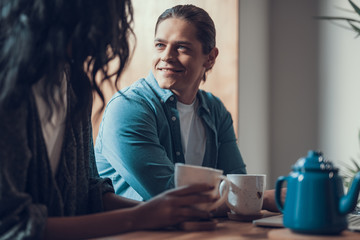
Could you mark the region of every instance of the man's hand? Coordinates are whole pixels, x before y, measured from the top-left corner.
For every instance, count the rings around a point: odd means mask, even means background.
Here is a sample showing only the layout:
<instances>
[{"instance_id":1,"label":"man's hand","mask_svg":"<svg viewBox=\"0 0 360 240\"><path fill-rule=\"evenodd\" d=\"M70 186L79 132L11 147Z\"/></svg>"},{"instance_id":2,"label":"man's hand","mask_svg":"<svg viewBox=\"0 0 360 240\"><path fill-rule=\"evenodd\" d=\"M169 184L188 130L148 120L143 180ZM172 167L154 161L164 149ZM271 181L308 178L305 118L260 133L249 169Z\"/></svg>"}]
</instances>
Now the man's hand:
<instances>
[{"instance_id":1,"label":"man's hand","mask_svg":"<svg viewBox=\"0 0 360 240\"><path fill-rule=\"evenodd\" d=\"M263 209L266 210L273 212L279 212L279 210L277 207L275 200L275 189L270 189L272 190L266 190L264 193L263 205ZM286 188L282 188L281 193L281 201L284 202L285 200L287 190Z\"/></svg>"}]
</instances>

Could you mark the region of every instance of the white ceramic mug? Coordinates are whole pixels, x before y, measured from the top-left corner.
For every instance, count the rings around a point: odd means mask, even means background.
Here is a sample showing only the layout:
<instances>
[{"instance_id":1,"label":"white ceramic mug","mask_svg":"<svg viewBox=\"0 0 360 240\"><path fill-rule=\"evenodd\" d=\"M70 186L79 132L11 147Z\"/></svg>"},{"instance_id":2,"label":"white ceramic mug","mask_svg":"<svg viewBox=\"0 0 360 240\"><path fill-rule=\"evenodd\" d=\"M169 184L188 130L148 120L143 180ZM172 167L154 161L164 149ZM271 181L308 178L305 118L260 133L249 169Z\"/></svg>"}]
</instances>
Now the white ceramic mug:
<instances>
[{"instance_id":1,"label":"white ceramic mug","mask_svg":"<svg viewBox=\"0 0 360 240\"><path fill-rule=\"evenodd\" d=\"M190 165L179 163L175 163L175 187L177 187L199 183L207 183L215 188L207 193L215 197L219 196L219 186L221 181L224 185L221 196L216 202L210 203L198 204L197 207L203 210L211 211L217 208L221 205L226 201L229 190L230 183L226 177L222 175L224 171L220 170L206 167Z\"/></svg>"},{"instance_id":2,"label":"white ceramic mug","mask_svg":"<svg viewBox=\"0 0 360 240\"><path fill-rule=\"evenodd\" d=\"M231 182L227 200L226 202L232 213L243 215L255 215L259 214L263 204L263 197L265 189L266 181L266 175L262 174L228 174L227 177L230 182Z\"/></svg>"}]
</instances>

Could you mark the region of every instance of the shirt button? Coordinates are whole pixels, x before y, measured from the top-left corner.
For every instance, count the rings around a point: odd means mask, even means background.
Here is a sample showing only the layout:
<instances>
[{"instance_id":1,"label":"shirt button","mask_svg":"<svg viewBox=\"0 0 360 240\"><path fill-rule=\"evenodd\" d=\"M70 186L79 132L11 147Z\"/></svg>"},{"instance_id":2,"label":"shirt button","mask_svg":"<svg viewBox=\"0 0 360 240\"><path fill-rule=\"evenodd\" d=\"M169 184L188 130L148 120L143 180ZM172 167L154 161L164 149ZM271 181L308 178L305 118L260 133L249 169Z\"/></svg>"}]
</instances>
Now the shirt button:
<instances>
[{"instance_id":1,"label":"shirt button","mask_svg":"<svg viewBox=\"0 0 360 240\"><path fill-rule=\"evenodd\" d=\"M180 152L176 152L176 155L179 156L180 156Z\"/></svg>"},{"instance_id":2,"label":"shirt button","mask_svg":"<svg viewBox=\"0 0 360 240\"><path fill-rule=\"evenodd\" d=\"M171 96L169 99L171 100L169 101L173 101L174 99L175 98Z\"/></svg>"},{"instance_id":3,"label":"shirt button","mask_svg":"<svg viewBox=\"0 0 360 240\"><path fill-rule=\"evenodd\" d=\"M171 121L176 121L176 117L174 116L173 115L171 119L173 120Z\"/></svg>"}]
</instances>

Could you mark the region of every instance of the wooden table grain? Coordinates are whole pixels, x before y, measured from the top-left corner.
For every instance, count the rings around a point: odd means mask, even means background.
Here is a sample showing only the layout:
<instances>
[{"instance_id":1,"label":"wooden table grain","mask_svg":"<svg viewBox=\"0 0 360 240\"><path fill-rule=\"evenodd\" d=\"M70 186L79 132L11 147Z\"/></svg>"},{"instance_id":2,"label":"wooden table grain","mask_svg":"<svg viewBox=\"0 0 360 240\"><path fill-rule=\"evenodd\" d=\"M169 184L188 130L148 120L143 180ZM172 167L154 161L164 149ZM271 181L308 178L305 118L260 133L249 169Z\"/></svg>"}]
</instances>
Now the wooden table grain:
<instances>
[{"instance_id":1,"label":"wooden table grain","mask_svg":"<svg viewBox=\"0 0 360 240\"><path fill-rule=\"evenodd\" d=\"M122 234L103 238L100 239L104 240L168 240L177 239L181 240L206 239L218 239L226 240L239 239L259 239L257 240L267 239L267 233L272 229L270 228L255 227L252 223L248 222L244 222L232 221L224 218L222 219L217 219L217 226L214 230L200 231L187 231L175 229L168 229L152 231L140 231Z\"/></svg>"},{"instance_id":2,"label":"wooden table grain","mask_svg":"<svg viewBox=\"0 0 360 240\"><path fill-rule=\"evenodd\" d=\"M295 240L321 240L338 239L342 240L355 239L360 239L360 232L343 231L341 235L333 236L320 236L296 234L285 228L276 228L258 227L249 222L234 221L227 218L219 218L216 228L214 230L200 231L187 231L176 229L167 229L148 231L139 231L121 234L104 238L99 238L102 240L176 240L195 240L199 239L214 240L249 240L253 239L260 240L270 239Z\"/></svg>"}]
</instances>

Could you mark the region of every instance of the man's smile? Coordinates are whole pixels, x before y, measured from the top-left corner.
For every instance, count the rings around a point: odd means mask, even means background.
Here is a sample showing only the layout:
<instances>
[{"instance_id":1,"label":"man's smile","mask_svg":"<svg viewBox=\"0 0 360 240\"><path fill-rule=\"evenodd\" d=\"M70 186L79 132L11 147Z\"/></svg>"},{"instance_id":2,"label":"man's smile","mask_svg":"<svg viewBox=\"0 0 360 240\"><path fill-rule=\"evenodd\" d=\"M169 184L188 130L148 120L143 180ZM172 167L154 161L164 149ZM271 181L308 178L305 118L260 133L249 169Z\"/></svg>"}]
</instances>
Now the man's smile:
<instances>
[{"instance_id":1,"label":"man's smile","mask_svg":"<svg viewBox=\"0 0 360 240\"><path fill-rule=\"evenodd\" d=\"M181 69L180 69L165 67L158 67L157 69L163 72L175 73L179 73L185 71Z\"/></svg>"}]
</instances>

